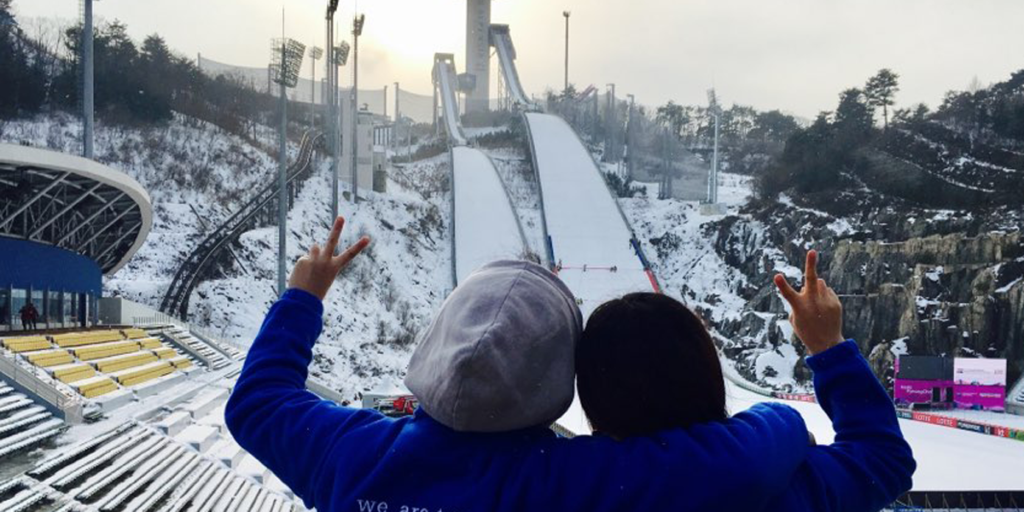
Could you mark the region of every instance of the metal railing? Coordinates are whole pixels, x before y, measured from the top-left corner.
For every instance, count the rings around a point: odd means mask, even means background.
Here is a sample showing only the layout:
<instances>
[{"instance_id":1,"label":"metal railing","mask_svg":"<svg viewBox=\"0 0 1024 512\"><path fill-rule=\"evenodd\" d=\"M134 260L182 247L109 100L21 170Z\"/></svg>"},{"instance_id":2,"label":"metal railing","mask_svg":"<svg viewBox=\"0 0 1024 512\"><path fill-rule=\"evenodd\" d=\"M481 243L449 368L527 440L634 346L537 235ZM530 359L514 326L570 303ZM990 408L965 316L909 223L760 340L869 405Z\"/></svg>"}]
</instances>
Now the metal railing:
<instances>
[{"instance_id":1,"label":"metal railing","mask_svg":"<svg viewBox=\"0 0 1024 512\"><path fill-rule=\"evenodd\" d=\"M44 379L20 365L5 353L0 358L0 373L2 373L7 384L41 402L52 412L62 417L66 422L72 424L83 423L83 402L75 397L68 396L58 391L56 382L51 379Z\"/></svg>"}]
</instances>

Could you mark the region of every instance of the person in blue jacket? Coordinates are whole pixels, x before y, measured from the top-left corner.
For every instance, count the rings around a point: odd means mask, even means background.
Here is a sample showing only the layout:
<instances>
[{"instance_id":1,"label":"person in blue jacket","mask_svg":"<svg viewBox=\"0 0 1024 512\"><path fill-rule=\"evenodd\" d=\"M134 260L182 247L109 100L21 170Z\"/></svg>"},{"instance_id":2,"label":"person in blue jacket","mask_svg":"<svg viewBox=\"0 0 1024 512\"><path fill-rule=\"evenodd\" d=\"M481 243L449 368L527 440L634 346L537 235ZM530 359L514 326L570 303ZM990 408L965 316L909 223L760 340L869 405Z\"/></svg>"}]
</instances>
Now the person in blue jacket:
<instances>
[{"instance_id":1,"label":"person in blue jacket","mask_svg":"<svg viewBox=\"0 0 1024 512\"><path fill-rule=\"evenodd\" d=\"M315 246L294 267L286 293L272 306L248 354L225 410L226 423L236 441L290 487L307 505L321 511L411 512L532 511L641 511L760 510L787 490L811 455L805 422L793 408L777 404L760 404L726 419L619 440L604 436L557 437L548 427L568 410L574 395L574 354L584 323L572 293L550 271L528 262L495 262L474 273L454 290L423 334L410 363L406 383L421 405L414 415L394 420L376 411L338 406L306 390L307 369L322 326L323 300L340 271L370 243L365 238L335 257L344 221L338 218L324 247Z\"/></svg>"},{"instance_id":2,"label":"person in blue jacket","mask_svg":"<svg viewBox=\"0 0 1024 512\"><path fill-rule=\"evenodd\" d=\"M790 320L796 334L811 355L805 361L813 371L816 398L833 423L835 442L831 445L810 447L786 488L768 504L766 510L791 511L877 511L889 505L911 488L911 478L916 466L910 446L903 438L892 401L874 376L855 343L842 337L842 306L835 292L816 276L817 252L807 254L804 287L798 294L782 276L776 276L776 285L791 308ZM710 334L699 317L677 300L654 293L634 293L602 304L592 313L577 349L577 381L581 404L595 433L625 440L673 429L726 421L726 390L718 354Z\"/></svg>"}]
</instances>

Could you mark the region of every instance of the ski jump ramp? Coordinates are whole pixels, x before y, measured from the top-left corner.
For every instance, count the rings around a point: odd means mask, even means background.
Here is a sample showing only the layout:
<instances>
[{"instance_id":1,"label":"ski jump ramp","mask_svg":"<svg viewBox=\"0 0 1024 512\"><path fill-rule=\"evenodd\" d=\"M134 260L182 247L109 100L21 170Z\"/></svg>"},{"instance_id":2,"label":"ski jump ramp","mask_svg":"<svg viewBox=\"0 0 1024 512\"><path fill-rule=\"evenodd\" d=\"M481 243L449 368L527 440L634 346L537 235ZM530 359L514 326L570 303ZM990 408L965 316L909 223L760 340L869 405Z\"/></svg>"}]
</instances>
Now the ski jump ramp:
<instances>
[{"instance_id":1,"label":"ski jump ramp","mask_svg":"<svg viewBox=\"0 0 1024 512\"><path fill-rule=\"evenodd\" d=\"M487 263L502 259L519 259L525 254L525 244L520 225L503 184L491 160L483 152L472 148L458 146L451 149L452 157L455 230L454 235L456 285L464 281L474 270Z\"/></svg>"},{"instance_id":2,"label":"ski jump ramp","mask_svg":"<svg viewBox=\"0 0 1024 512\"><path fill-rule=\"evenodd\" d=\"M453 228L453 278L455 287L482 265L496 260L521 258L526 252L525 238L508 194L491 159L481 151L468 147L468 141L461 127L456 99L454 62L445 54L438 54L435 60L435 79L441 94L443 122L449 137L453 194L452 210Z\"/></svg>"},{"instance_id":3,"label":"ski jump ramp","mask_svg":"<svg viewBox=\"0 0 1024 512\"><path fill-rule=\"evenodd\" d=\"M657 285L637 250L634 237L592 157L571 127L558 116L528 112L525 117L540 185L548 240L547 254L553 266L576 296L586 317L602 302L632 292L657 292Z\"/></svg>"},{"instance_id":4,"label":"ski jump ramp","mask_svg":"<svg viewBox=\"0 0 1024 512\"><path fill-rule=\"evenodd\" d=\"M491 25L491 42L496 51L506 85L513 100L520 108L527 108L532 107L532 103L522 86L515 66L516 52L512 42L508 25Z\"/></svg>"}]
</instances>

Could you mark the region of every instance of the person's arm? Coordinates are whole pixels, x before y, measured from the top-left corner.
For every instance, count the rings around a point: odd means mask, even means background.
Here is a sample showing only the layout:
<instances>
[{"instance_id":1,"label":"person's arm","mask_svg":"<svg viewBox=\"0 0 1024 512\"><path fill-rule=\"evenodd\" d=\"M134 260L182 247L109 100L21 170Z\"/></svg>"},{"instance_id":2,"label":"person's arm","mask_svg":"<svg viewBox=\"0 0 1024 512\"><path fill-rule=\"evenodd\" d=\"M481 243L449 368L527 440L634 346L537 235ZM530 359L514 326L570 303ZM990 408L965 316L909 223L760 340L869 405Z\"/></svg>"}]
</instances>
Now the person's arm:
<instances>
[{"instance_id":1,"label":"person's arm","mask_svg":"<svg viewBox=\"0 0 1024 512\"><path fill-rule=\"evenodd\" d=\"M775 281L792 310L790 319L796 333L811 354L806 363L814 372L814 384L819 404L832 421L836 435L834 444L812 447L787 491L769 506L769 510L876 511L890 504L911 487L916 464L910 447L902 435L892 401L875 377L854 341L844 341L841 333L842 307L836 294L816 273L817 253L811 250L808 254L804 289L798 293L779 275Z\"/></svg>"},{"instance_id":2,"label":"person's arm","mask_svg":"<svg viewBox=\"0 0 1024 512\"><path fill-rule=\"evenodd\" d=\"M322 300L337 274L368 242L363 240L339 257L332 256L344 221L338 220L328 243L322 252L316 246L296 266L290 280L290 289L273 305L248 353L244 366L226 406L225 415L226 424L237 443L260 461L305 501L307 507L315 506L314 493L331 489L317 484L331 467L325 463L333 445L343 433L375 421L383 421L381 416L370 411L341 407L306 390L307 369L312 357L312 348L322 328Z\"/></svg>"}]
</instances>

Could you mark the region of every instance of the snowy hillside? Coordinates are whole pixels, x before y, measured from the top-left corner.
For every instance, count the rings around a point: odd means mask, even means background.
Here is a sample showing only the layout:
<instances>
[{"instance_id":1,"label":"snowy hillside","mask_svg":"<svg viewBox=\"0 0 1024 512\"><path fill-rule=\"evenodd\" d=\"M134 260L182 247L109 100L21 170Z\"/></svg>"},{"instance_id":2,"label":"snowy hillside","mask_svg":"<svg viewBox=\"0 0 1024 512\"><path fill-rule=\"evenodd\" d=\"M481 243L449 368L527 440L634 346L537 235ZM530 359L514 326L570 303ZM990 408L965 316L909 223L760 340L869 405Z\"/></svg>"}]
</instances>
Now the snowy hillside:
<instances>
[{"instance_id":1,"label":"snowy hillside","mask_svg":"<svg viewBox=\"0 0 1024 512\"><path fill-rule=\"evenodd\" d=\"M271 156L246 141L207 123L177 115L172 122L163 127L131 128L98 125L95 142L96 159L105 165L121 170L139 182L149 192L153 205L153 228L145 243L124 269L106 279L105 285L108 291L156 307L178 264L201 239L207 228L219 223L248 198L250 193L275 174L277 166ZM49 149L74 154L80 152L81 124L77 118L63 113L41 115L29 120L5 122L0 132L0 141Z\"/></svg>"},{"instance_id":2,"label":"snowy hillside","mask_svg":"<svg viewBox=\"0 0 1024 512\"><path fill-rule=\"evenodd\" d=\"M310 374L355 400L358 393L400 384L416 337L451 288L451 263L448 209L449 195L444 190L448 178L447 155L415 163L395 171L386 194L367 193L357 207L343 200L340 213L348 219L342 245L369 234L374 243L341 276L325 302L325 328L316 347ZM225 269L223 277L202 283L193 294L190 313L192 321L207 326L213 333L247 346L256 335L267 309L275 299L277 228L272 226L243 233L236 250L243 265ZM288 268L314 243L322 243L329 229L330 187L329 161L324 160L312 178L305 183L289 215Z\"/></svg>"}]
</instances>

